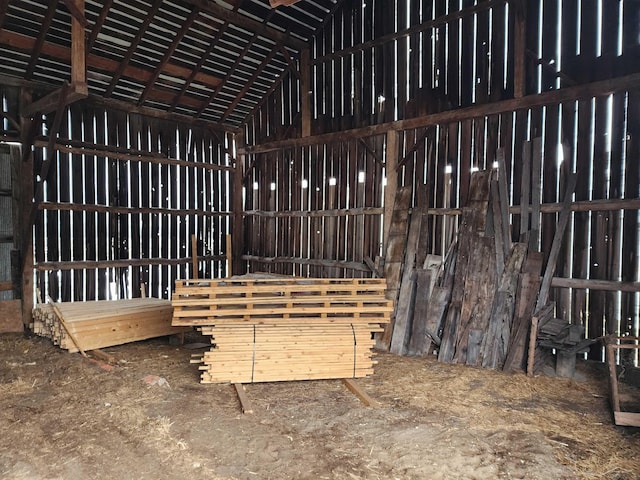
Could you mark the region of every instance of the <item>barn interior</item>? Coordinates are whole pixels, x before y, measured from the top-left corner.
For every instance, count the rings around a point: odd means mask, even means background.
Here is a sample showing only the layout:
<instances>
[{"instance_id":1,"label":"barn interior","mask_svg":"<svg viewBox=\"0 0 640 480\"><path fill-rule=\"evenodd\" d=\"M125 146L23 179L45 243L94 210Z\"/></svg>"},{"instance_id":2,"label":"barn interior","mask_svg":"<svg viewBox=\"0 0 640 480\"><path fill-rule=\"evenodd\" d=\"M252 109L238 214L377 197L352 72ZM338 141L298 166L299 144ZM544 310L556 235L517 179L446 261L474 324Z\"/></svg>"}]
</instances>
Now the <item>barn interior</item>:
<instances>
[{"instance_id":1,"label":"barn interior","mask_svg":"<svg viewBox=\"0 0 640 480\"><path fill-rule=\"evenodd\" d=\"M640 373L640 2L633 0L0 0L0 307L1 407L0 474L5 478L443 478L637 478L640 474ZM257 363L257 345L274 347ZM219 354L226 341L233 353Z\"/></svg>"}]
</instances>

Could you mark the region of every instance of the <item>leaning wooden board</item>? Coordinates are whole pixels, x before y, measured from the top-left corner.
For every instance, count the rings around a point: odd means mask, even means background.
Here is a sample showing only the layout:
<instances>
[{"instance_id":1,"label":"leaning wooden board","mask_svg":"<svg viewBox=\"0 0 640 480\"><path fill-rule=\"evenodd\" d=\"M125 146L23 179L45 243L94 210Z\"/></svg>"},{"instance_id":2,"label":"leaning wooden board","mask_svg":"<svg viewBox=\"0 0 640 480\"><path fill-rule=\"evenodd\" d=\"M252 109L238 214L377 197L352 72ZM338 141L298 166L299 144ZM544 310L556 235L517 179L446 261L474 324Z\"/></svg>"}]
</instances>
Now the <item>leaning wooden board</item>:
<instances>
[{"instance_id":1,"label":"leaning wooden board","mask_svg":"<svg viewBox=\"0 0 640 480\"><path fill-rule=\"evenodd\" d=\"M333 279L279 278L266 279L178 280L172 302L174 308L173 325L199 327L203 334L211 336L212 349L193 361L200 364L202 383L242 383L364 377L373 373L372 349L375 343L374 335L383 331L381 325L388 323L394 304L385 298L386 279Z\"/></svg>"}]
</instances>

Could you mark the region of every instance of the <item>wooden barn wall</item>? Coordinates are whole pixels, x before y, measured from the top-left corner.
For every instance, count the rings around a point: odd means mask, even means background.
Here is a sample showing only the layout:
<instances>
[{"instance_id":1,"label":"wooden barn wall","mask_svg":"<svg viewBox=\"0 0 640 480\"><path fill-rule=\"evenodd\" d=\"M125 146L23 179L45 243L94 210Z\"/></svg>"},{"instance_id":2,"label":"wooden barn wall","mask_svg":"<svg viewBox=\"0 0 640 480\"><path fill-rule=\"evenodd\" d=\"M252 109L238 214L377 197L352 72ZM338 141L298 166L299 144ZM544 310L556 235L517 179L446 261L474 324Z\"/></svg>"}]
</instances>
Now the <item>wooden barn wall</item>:
<instances>
[{"instance_id":1,"label":"wooden barn wall","mask_svg":"<svg viewBox=\"0 0 640 480\"><path fill-rule=\"evenodd\" d=\"M206 128L190 127L163 120L116 111L109 111L83 103L76 103L67 108L59 129L50 168L38 199L35 223L35 284L43 301L48 295L56 301L72 301L138 297L143 283L149 296L169 298L176 278L194 277L192 235L196 235L199 276L211 278L226 276L226 237L230 232L231 193L230 189L231 161L227 153L233 139L221 133L214 134ZM53 126L54 114L49 114L35 139L34 172L38 173L50 154L48 131ZM5 87L3 91L4 112L16 107L17 90ZM14 109L9 116L19 118Z\"/></svg>"},{"instance_id":2,"label":"wooden barn wall","mask_svg":"<svg viewBox=\"0 0 640 480\"><path fill-rule=\"evenodd\" d=\"M383 187L379 179L383 178L381 161L362 142L354 141L345 143L284 150L263 157L246 175L245 220L245 259L250 261L250 271L267 271L275 273L322 277L350 277L371 276L371 271L363 262L367 259L373 260L380 255Z\"/></svg>"},{"instance_id":3,"label":"wooden barn wall","mask_svg":"<svg viewBox=\"0 0 640 480\"><path fill-rule=\"evenodd\" d=\"M640 4L630 1L472 1L392 0L388 1L346 1L312 42L309 87L312 134L336 132L522 96L638 73ZM429 253L442 255L454 237L460 207L466 202L470 173L475 169L494 169L498 150L503 151L508 175L513 241L529 231L534 245L548 257L568 173L579 173L571 216L555 277L589 280L589 286L555 287L552 292L560 317L585 325L589 338L608 333L639 334L639 273L640 123L640 91L631 89L604 92L570 101L401 132L401 147L398 156L398 186L413 185L412 206L428 208ZM246 257L252 269L307 275L372 275L362 262L383 254L382 237L385 171L385 134L250 155L246 159L245 192ZM244 140L251 145L300 136L302 109L295 96L301 88L297 75L285 76L248 120ZM536 205L526 226L517 209L523 204ZM332 269L338 261L356 262L358 268ZM597 280L625 283L624 287L598 286ZM357 182L362 170L365 184ZM350 207L370 210L350 212Z\"/></svg>"}]
</instances>

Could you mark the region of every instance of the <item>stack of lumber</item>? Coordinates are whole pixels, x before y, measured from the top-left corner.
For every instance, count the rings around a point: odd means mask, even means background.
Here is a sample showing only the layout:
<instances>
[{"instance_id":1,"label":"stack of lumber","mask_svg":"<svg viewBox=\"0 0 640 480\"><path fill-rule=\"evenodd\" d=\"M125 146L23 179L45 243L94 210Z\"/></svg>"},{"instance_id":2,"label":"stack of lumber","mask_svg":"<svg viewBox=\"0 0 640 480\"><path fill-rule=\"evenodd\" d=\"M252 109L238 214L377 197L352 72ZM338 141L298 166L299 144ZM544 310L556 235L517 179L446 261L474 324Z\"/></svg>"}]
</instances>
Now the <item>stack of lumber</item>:
<instances>
[{"instance_id":1,"label":"stack of lumber","mask_svg":"<svg viewBox=\"0 0 640 480\"><path fill-rule=\"evenodd\" d=\"M386 283L384 279L319 279L283 278L271 279L237 278L220 280L177 280L172 302L174 308L173 326L198 326L203 334L211 336L212 348L194 361L202 364L202 383L239 383L363 377L373 373L372 349L374 345L373 334L382 331L381 325L388 323L393 307L392 302L385 299Z\"/></svg>"},{"instance_id":2,"label":"stack of lumber","mask_svg":"<svg viewBox=\"0 0 640 480\"><path fill-rule=\"evenodd\" d=\"M187 329L171 327L172 307L168 300L149 298L136 298L123 300L51 303L38 303L33 312L32 331L38 335L49 338L57 345L72 352L76 352L80 349L87 351L142 340L184 332Z\"/></svg>"}]
</instances>

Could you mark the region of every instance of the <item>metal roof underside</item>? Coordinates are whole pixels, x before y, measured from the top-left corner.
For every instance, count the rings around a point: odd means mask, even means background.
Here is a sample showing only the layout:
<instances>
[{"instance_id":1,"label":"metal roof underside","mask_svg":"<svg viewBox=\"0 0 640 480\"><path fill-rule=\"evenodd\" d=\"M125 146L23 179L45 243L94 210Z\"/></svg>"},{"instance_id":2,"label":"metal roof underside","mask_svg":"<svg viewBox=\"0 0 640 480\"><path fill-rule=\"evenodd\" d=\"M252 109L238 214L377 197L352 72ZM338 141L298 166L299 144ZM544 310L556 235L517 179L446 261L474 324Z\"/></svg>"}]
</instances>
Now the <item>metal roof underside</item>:
<instances>
[{"instance_id":1,"label":"metal roof underside","mask_svg":"<svg viewBox=\"0 0 640 480\"><path fill-rule=\"evenodd\" d=\"M301 0L289 6L270 7L269 0L108 0L102 1L86 0L84 16L86 20L85 41L87 80L90 95L127 102L133 106L150 108L235 127L242 124L286 70L295 67L301 49L308 45L315 32L334 11L340 0ZM67 6L74 0L0 0L0 61L4 75L60 86L71 78L71 13Z\"/></svg>"}]
</instances>

